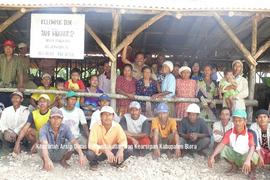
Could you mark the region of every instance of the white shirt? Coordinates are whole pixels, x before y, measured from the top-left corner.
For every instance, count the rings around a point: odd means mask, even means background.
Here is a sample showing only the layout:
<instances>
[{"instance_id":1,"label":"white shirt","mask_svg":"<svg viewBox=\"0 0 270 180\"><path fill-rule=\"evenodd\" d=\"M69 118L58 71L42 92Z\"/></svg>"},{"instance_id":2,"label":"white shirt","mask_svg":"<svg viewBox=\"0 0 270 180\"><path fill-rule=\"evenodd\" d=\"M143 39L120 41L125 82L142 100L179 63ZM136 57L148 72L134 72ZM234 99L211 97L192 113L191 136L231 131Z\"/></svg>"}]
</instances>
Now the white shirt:
<instances>
[{"instance_id":1,"label":"white shirt","mask_svg":"<svg viewBox=\"0 0 270 180\"><path fill-rule=\"evenodd\" d=\"M83 125L86 124L87 124L86 118L83 111L80 109L76 107L71 111L66 110L63 106L60 110L62 111L63 115L63 123L67 125L70 129L73 135L77 138L81 136L80 131L79 124Z\"/></svg>"},{"instance_id":2,"label":"white shirt","mask_svg":"<svg viewBox=\"0 0 270 180\"><path fill-rule=\"evenodd\" d=\"M105 92L103 93L110 93L111 91L111 80L107 78L105 74L104 73L102 74L98 77L99 84L99 88Z\"/></svg>"},{"instance_id":3,"label":"white shirt","mask_svg":"<svg viewBox=\"0 0 270 180\"><path fill-rule=\"evenodd\" d=\"M223 137L223 136L214 132L217 130L223 133L224 134L229 130L233 128L234 126L232 122L230 120L228 123L224 128L221 122L221 121L218 121L214 123L213 126L213 133L214 141L218 143L221 142L221 141Z\"/></svg>"},{"instance_id":4,"label":"white shirt","mask_svg":"<svg viewBox=\"0 0 270 180\"><path fill-rule=\"evenodd\" d=\"M99 122L101 120L100 116L101 112L100 114L101 111L99 109L97 110L92 114L91 119L90 128L88 129L92 130L91 129L95 123ZM115 113L114 114L114 121L118 123L119 123L120 119L118 115Z\"/></svg>"},{"instance_id":5,"label":"white shirt","mask_svg":"<svg viewBox=\"0 0 270 180\"><path fill-rule=\"evenodd\" d=\"M128 132L139 134L137 133L142 133L142 127L143 123L148 119L143 115L140 115L139 119L135 120L132 119L130 114L125 114L124 116L126 120L127 126L127 131L130 131Z\"/></svg>"},{"instance_id":6,"label":"white shirt","mask_svg":"<svg viewBox=\"0 0 270 180\"><path fill-rule=\"evenodd\" d=\"M6 130L10 129L14 131L17 135L21 129L26 122L28 118L30 112L29 112L28 108L24 106L20 106L15 112L15 110L13 106L12 106L5 108L2 113L0 121L0 129L3 133Z\"/></svg>"}]
</instances>

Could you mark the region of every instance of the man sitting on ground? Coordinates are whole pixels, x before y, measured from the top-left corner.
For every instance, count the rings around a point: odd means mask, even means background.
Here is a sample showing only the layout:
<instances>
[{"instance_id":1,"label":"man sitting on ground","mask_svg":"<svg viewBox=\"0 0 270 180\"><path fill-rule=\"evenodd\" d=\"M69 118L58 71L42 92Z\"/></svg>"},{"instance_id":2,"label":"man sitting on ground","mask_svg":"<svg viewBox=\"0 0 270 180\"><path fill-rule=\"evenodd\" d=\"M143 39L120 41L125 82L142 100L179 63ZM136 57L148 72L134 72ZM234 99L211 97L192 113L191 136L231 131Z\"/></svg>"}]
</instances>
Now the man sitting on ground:
<instances>
[{"instance_id":1,"label":"man sitting on ground","mask_svg":"<svg viewBox=\"0 0 270 180\"><path fill-rule=\"evenodd\" d=\"M17 91L11 94L11 98L12 106L5 108L2 113L0 121L0 138L3 142L7 142L7 144L14 145L18 136L18 134L21 129L26 122L29 115L29 111L27 107L21 105L21 104L23 100L23 95L21 92Z\"/></svg>"},{"instance_id":2,"label":"man sitting on ground","mask_svg":"<svg viewBox=\"0 0 270 180\"><path fill-rule=\"evenodd\" d=\"M214 148L220 143L225 133L229 130L233 128L233 122L230 121L231 115L231 114L229 109L225 107L225 108L222 109L220 115L220 121L215 122L213 125L213 132L214 144Z\"/></svg>"},{"instance_id":3,"label":"man sitting on ground","mask_svg":"<svg viewBox=\"0 0 270 180\"><path fill-rule=\"evenodd\" d=\"M179 131L181 146L184 150L186 152L194 153L195 152L205 156L207 155L206 149L209 147L210 141L210 133L206 123L203 119L199 118L200 111L200 107L198 105L193 103L188 106L187 110L188 116L180 121L178 131Z\"/></svg>"},{"instance_id":4,"label":"man sitting on ground","mask_svg":"<svg viewBox=\"0 0 270 180\"><path fill-rule=\"evenodd\" d=\"M141 114L141 104L136 101L134 101L130 103L129 107L129 111L130 113L125 114L120 121L120 124L125 131L129 145L133 145L135 150L138 151L138 155L144 156L146 152L146 147L144 146L149 146L151 142L149 137L150 131L150 124L145 116Z\"/></svg>"},{"instance_id":5,"label":"man sitting on ground","mask_svg":"<svg viewBox=\"0 0 270 180\"><path fill-rule=\"evenodd\" d=\"M109 106L110 104L111 99L108 95L104 94L102 94L99 98L99 104L100 108L98 109L92 114L91 119L90 127L89 129L91 130L93 126L96 122L100 121L100 113L101 113L100 109L105 106ZM114 120L115 122L119 122L120 120L119 116L115 113L114 116Z\"/></svg>"},{"instance_id":6,"label":"man sitting on ground","mask_svg":"<svg viewBox=\"0 0 270 180\"><path fill-rule=\"evenodd\" d=\"M86 143L87 145L87 139L89 135L89 131L87 123L86 118L83 112L80 108L76 107L77 99L78 98L77 93L73 91L69 91L66 96L66 105L60 109L62 111L63 115L63 123L65 124L71 129L72 133L75 137L81 146L83 150L87 148ZM80 132L80 123L84 131L84 137Z\"/></svg>"},{"instance_id":7,"label":"man sitting on ground","mask_svg":"<svg viewBox=\"0 0 270 180\"><path fill-rule=\"evenodd\" d=\"M39 137L40 145L38 149L43 162L43 169L47 171L52 170L54 167L53 162L59 162L64 168L68 168L70 165L66 161L70 159L70 158L73 153L73 147L78 152L79 156L79 162L82 167L86 162L86 158L83 153L77 141L73 135L69 127L62 123L63 119L63 115L61 110L56 107L52 108L49 121L40 129Z\"/></svg>"},{"instance_id":8,"label":"man sitting on ground","mask_svg":"<svg viewBox=\"0 0 270 180\"><path fill-rule=\"evenodd\" d=\"M113 121L114 115L114 111L112 107L108 106L104 106L101 110L101 120L93 125L90 134L88 142L88 146L89 150L86 154L87 159L90 161L90 166L92 170L96 170L99 161L103 161L107 159L110 164L117 167L121 165L130 155L129 151L127 149L127 138L124 131L121 126L117 123Z\"/></svg>"},{"instance_id":9,"label":"man sitting on ground","mask_svg":"<svg viewBox=\"0 0 270 180\"><path fill-rule=\"evenodd\" d=\"M256 123L253 123L250 127L250 129L254 131L256 134L258 144L257 149L260 159L259 160L259 166L262 167L267 164L269 165L270 163L270 128L269 117L269 113L267 110L261 109L256 112Z\"/></svg>"},{"instance_id":10,"label":"man sitting on ground","mask_svg":"<svg viewBox=\"0 0 270 180\"><path fill-rule=\"evenodd\" d=\"M179 136L177 132L177 124L175 119L171 118L169 118L169 109L168 105L164 103L160 103L157 108L158 117L153 119L152 122L152 128L151 126L152 132L152 142L155 147L154 151L153 152L153 159L155 159L159 158L161 154L160 147L162 147L169 157L170 158L171 158L171 154L170 149L166 148L166 146L171 145L175 145L174 151L176 159L177 158L181 156L181 154Z\"/></svg>"},{"instance_id":11,"label":"man sitting on ground","mask_svg":"<svg viewBox=\"0 0 270 180\"><path fill-rule=\"evenodd\" d=\"M249 174L252 178L255 174L255 168L258 162L259 157L255 150L256 143L256 139L253 131L248 130L246 122L247 113L243 110L235 110L232 115L233 117L234 128L226 132L222 140L215 149L211 156L209 157L208 164L209 167L212 168L215 161L215 156L221 153L221 157L225 159L229 163L231 164L231 169L225 173L235 173L238 167L242 167L242 171L247 175Z\"/></svg>"},{"instance_id":12,"label":"man sitting on ground","mask_svg":"<svg viewBox=\"0 0 270 180\"><path fill-rule=\"evenodd\" d=\"M14 151L15 154L19 154L21 149L20 144L21 146L21 141L22 141L24 137L33 145L31 151L32 152L36 151L35 150L35 146L37 141L37 137L39 130L44 126L42 125L46 124L49 119L50 111L49 107L50 105L50 100L49 96L45 94L41 94L39 98L38 99L38 105L39 109L36 110L29 114L26 124L23 127L19 133L18 137L15 144Z\"/></svg>"}]
</instances>

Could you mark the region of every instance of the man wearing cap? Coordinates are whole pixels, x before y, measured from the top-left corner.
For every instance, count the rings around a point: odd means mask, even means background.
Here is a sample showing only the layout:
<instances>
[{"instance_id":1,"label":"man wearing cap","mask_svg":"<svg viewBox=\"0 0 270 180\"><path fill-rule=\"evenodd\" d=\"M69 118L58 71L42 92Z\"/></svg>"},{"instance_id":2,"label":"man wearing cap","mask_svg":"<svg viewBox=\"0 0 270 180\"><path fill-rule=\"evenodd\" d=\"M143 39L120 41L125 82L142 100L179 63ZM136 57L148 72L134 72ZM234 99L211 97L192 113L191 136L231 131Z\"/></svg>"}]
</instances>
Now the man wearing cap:
<instances>
[{"instance_id":1,"label":"man wearing cap","mask_svg":"<svg viewBox=\"0 0 270 180\"><path fill-rule=\"evenodd\" d=\"M168 105L164 103L160 103L157 107L156 112L157 110L158 116L152 120L152 125L151 129L152 133L152 142L154 146L153 156L153 160L159 158L161 153L160 148L162 152L166 152L169 157L171 157L171 149L168 149L167 145L175 145L173 149L174 149L175 156L176 158L180 157L181 153L180 146L179 136L177 132L177 124L175 119L171 118L169 118L169 109Z\"/></svg>"},{"instance_id":2,"label":"man wearing cap","mask_svg":"<svg viewBox=\"0 0 270 180\"><path fill-rule=\"evenodd\" d=\"M250 128L252 130L256 133L257 141L258 142L257 151L259 155L260 159L259 160L259 166L263 167L264 165L269 164L270 164L270 128L269 117L269 113L267 110L261 109L256 112L256 122L251 125Z\"/></svg>"},{"instance_id":3,"label":"man wearing cap","mask_svg":"<svg viewBox=\"0 0 270 180\"><path fill-rule=\"evenodd\" d=\"M209 167L212 168L215 161L215 156L221 153L221 157L225 159L229 163L231 164L231 167L227 173L232 173L236 172L237 168L241 167L244 174L254 177L254 171L256 166L258 162L259 157L255 150L256 143L256 138L253 131L248 130L246 123L247 113L243 110L235 110L232 115L233 117L234 128L226 132L222 140L215 149L211 156L209 157L208 164Z\"/></svg>"},{"instance_id":4,"label":"man wearing cap","mask_svg":"<svg viewBox=\"0 0 270 180\"><path fill-rule=\"evenodd\" d=\"M47 171L52 170L54 167L53 162L59 162L64 168L68 168L70 165L65 161L69 160L74 151L73 148L78 152L79 156L79 162L82 167L86 162L86 158L83 153L79 144L68 126L62 123L63 119L63 115L61 109L60 111L57 107L53 107L51 111L50 118L48 122L40 129L39 136L39 140L40 144L38 144L37 148L42 159L43 163L43 169Z\"/></svg>"},{"instance_id":5,"label":"man wearing cap","mask_svg":"<svg viewBox=\"0 0 270 180\"><path fill-rule=\"evenodd\" d=\"M46 73L42 75L42 79L41 84L42 82L43 86L40 86L36 89L39 90L57 90L56 88L51 86L51 76L47 73ZM37 108L37 103L35 102L37 102L40 95L39 93L33 93L30 100L30 104L35 108ZM48 97L49 96L51 104L51 108L52 106L53 108L55 99L56 95L55 94L47 93Z\"/></svg>"},{"instance_id":6,"label":"man wearing cap","mask_svg":"<svg viewBox=\"0 0 270 180\"><path fill-rule=\"evenodd\" d=\"M150 133L150 124L145 116L141 114L141 106L139 102L135 101L134 101L130 103L129 108L129 113L126 114L121 118L120 123L126 134L128 142L129 145L133 145L135 150L137 151L138 149L138 155L145 155L147 147L146 146L150 145L151 142L149 137Z\"/></svg>"},{"instance_id":7,"label":"man wearing cap","mask_svg":"<svg viewBox=\"0 0 270 180\"><path fill-rule=\"evenodd\" d=\"M21 105L21 104L23 100L23 95L21 92L17 91L11 94L11 98L12 106L5 108L2 113L0 120L0 139L5 142L12 143L10 144L15 144L16 140L21 129L26 122L29 115L29 111L27 107Z\"/></svg>"},{"instance_id":8,"label":"man wearing cap","mask_svg":"<svg viewBox=\"0 0 270 180\"><path fill-rule=\"evenodd\" d=\"M20 132L16 141L14 149L14 153L19 154L21 149L20 146L21 142L25 136L27 140L30 141L33 146L32 147L31 151L34 152L36 146L38 131L42 128L44 124L46 124L49 119L50 113L51 110L49 109L50 105L50 100L49 96L45 94L41 94L38 99L38 109L29 114L27 121L24 125Z\"/></svg>"},{"instance_id":9,"label":"man wearing cap","mask_svg":"<svg viewBox=\"0 0 270 180\"><path fill-rule=\"evenodd\" d=\"M79 108L74 105L76 105L78 96L76 92L72 91L68 91L68 92L66 95L66 105L60 109L62 111L63 115L63 123L67 125L71 130L73 134L79 143L81 145L82 149L86 149L87 139L89 135L89 131L87 123L86 118L83 111ZM84 133L84 137L80 132L80 125L82 126Z\"/></svg>"},{"instance_id":10,"label":"man wearing cap","mask_svg":"<svg viewBox=\"0 0 270 180\"><path fill-rule=\"evenodd\" d=\"M180 136L181 148L183 148L185 152L191 153L195 152L205 156L207 155L206 150L209 146L210 142L210 133L206 123L203 119L199 118L200 111L200 107L196 104L193 103L188 106L187 110L188 116L184 118L179 122L178 131Z\"/></svg>"},{"instance_id":11,"label":"man wearing cap","mask_svg":"<svg viewBox=\"0 0 270 180\"><path fill-rule=\"evenodd\" d=\"M104 94L102 94L99 98L99 103L98 101L100 108L95 111L92 115L91 118L90 127L89 129L91 130L94 124L100 121L100 113L101 113L100 109L105 106L109 106L110 104L111 99L108 95ZM115 113L114 115L114 119L113 120L118 123L120 120L119 116Z\"/></svg>"},{"instance_id":12,"label":"man wearing cap","mask_svg":"<svg viewBox=\"0 0 270 180\"><path fill-rule=\"evenodd\" d=\"M108 106L104 106L101 110L101 120L92 127L88 141L88 146L89 152L88 150L86 154L87 158L90 162L90 166L92 170L97 169L98 161L102 161L107 160L110 164L114 166L118 166L122 164L130 155L129 151L127 149L127 138L124 131L121 126L117 123L113 121L114 115L114 111L112 107Z\"/></svg>"},{"instance_id":13,"label":"man wearing cap","mask_svg":"<svg viewBox=\"0 0 270 180\"><path fill-rule=\"evenodd\" d=\"M173 74L172 73L174 65L173 64L171 61L165 61L162 66L162 72L165 77L164 78L161 83L161 92L156 94L151 97L154 98L164 98L162 97L170 98L175 96L176 84L176 80ZM171 115L174 115L174 104L172 103L167 104L169 105Z\"/></svg>"},{"instance_id":14,"label":"man wearing cap","mask_svg":"<svg viewBox=\"0 0 270 180\"><path fill-rule=\"evenodd\" d=\"M0 55L0 88L8 88L15 87L22 88L24 87L23 80L23 72L21 68L21 64L17 56L14 55L15 43L11 40L6 40L3 44L4 49L4 53ZM12 105L10 101L10 93L0 93L0 101L7 107Z\"/></svg>"}]
</instances>

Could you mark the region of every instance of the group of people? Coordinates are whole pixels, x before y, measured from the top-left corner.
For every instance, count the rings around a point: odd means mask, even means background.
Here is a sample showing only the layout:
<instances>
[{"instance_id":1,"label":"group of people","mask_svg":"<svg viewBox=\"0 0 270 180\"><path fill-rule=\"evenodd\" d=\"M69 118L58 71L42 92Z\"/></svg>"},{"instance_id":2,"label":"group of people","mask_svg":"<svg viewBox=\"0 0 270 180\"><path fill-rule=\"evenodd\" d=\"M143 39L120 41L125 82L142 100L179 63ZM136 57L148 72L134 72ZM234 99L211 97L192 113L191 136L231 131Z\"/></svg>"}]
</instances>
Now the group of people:
<instances>
[{"instance_id":1,"label":"group of people","mask_svg":"<svg viewBox=\"0 0 270 180\"><path fill-rule=\"evenodd\" d=\"M44 73L38 90L66 90L67 94L36 93L32 94L29 101L29 107L23 106L24 96L22 92L18 91L11 93L0 93L0 100L6 107L1 114L0 125L0 138L2 142L12 148L13 155L17 156L26 145L31 145L28 150L34 153L39 153L45 170L50 170L54 167L53 162L59 162L65 168L70 167L67 162L76 150L79 156L79 164L84 165L88 159L91 169L96 170L99 161L107 160L112 165L118 167L131 155L142 156L151 152L153 159L159 158L162 153L166 153L169 158L177 158L186 154L198 153L205 156L209 155L212 136L214 140L214 152L209 156L208 165L212 167L219 154L232 165L230 172L241 166L244 173L249 174L254 171L257 166L263 166L270 163L270 127L268 110L259 110L256 115L256 122L248 129L246 121L247 117L244 100L248 95L248 87L247 80L242 76L243 70L243 63L239 60L234 61L231 69L226 70L224 78L218 83L216 75L212 66L205 65L202 74L198 63L194 63L191 69L188 65L179 66L175 65L170 61L166 61L164 57L158 56L157 67L145 65L146 57L140 52L135 55L134 63L123 54L122 60L123 64L122 74L117 77L116 84L116 92L128 98L117 100L117 109L113 109L110 105L111 98L106 94L110 92L110 67L107 61L104 65L104 72L98 76L94 75L89 78L89 86L85 87L85 82L80 79L80 71L77 67L71 70L70 79L66 81L61 78L57 78L52 87L52 75ZM14 87L15 83L19 90L23 90L25 80L24 76L26 69L22 64L20 57L13 54L15 44L11 41L7 41L3 44L5 53L0 56L0 87ZM134 95L143 96L148 96L154 99L163 98L200 98L201 106L191 103L153 103L142 101L135 101ZM218 119L214 98L223 98L223 108ZM78 96L77 92L100 93L100 97L86 97ZM209 119L217 121L213 125L213 129L209 128L204 119ZM177 121L175 117L182 120Z\"/></svg>"}]
</instances>

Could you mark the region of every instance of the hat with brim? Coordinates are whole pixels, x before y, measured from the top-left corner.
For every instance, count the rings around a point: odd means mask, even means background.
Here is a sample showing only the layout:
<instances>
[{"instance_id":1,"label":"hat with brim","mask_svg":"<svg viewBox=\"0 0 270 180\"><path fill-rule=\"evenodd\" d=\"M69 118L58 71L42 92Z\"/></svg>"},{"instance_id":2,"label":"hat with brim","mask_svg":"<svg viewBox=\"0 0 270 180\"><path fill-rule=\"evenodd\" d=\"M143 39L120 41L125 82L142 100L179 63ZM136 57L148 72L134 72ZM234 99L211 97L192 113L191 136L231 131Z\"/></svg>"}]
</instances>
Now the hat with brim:
<instances>
[{"instance_id":1,"label":"hat with brim","mask_svg":"<svg viewBox=\"0 0 270 180\"><path fill-rule=\"evenodd\" d=\"M170 61L165 61L162 65L164 66L165 64L168 68L169 67L171 73L173 70L174 66L172 62Z\"/></svg>"},{"instance_id":2,"label":"hat with brim","mask_svg":"<svg viewBox=\"0 0 270 180\"><path fill-rule=\"evenodd\" d=\"M160 103L157 107L156 112L159 113L168 113L169 112L169 108L167 104L164 103Z\"/></svg>"},{"instance_id":3,"label":"hat with brim","mask_svg":"<svg viewBox=\"0 0 270 180\"><path fill-rule=\"evenodd\" d=\"M9 96L12 97L15 95L20 96L22 98L23 98L23 94L19 91L16 91L14 92Z\"/></svg>"},{"instance_id":4,"label":"hat with brim","mask_svg":"<svg viewBox=\"0 0 270 180\"><path fill-rule=\"evenodd\" d=\"M42 75L42 79L48 78L51 79L51 75L47 73L46 73Z\"/></svg>"},{"instance_id":5,"label":"hat with brim","mask_svg":"<svg viewBox=\"0 0 270 180\"><path fill-rule=\"evenodd\" d=\"M181 76L181 73L184 71L189 71L191 74L191 68L190 68L187 66L183 66L178 70L180 71L178 71Z\"/></svg>"},{"instance_id":6,"label":"hat with brim","mask_svg":"<svg viewBox=\"0 0 270 180\"><path fill-rule=\"evenodd\" d=\"M50 97L46 94L41 94L38 99L39 100L43 98L46 100L50 101Z\"/></svg>"},{"instance_id":7,"label":"hat with brim","mask_svg":"<svg viewBox=\"0 0 270 180\"><path fill-rule=\"evenodd\" d=\"M247 114L245 110L235 110L234 112L233 110L232 117L238 117L244 119L248 118L247 117Z\"/></svg>"},{"instance_id":8,"label":"hat with brim","mask_svg":"<svg viewBox=\"0 0 270 180\"><path fill-rule=\"evenodd\" d=\"M7 41L4 41L3 45L4 47L9 46L13 48L15 48L15 44L14 41L10 40L5 40Z\"/></svg>"},{"instance_id":9,"label":"hat with brim","mask_svg":"<svg viewBox=\"0 0 270 180\"><path fill-rule=\"evenodd\" d=\"M67 98L76 97L77 99L78 96L76 92L72 91L68 91L65 97Z\"/></svg>"},{"instance_id":10,"label":"hat with brim","mask_svg":"<svg viewBox=\"0 0 270 180\"><path fill-rule=\"evenodd\" d=\"M113 114L115 113L114 109L110 106L105 106L101 108L100 113L104 113L105 112Z\"/></svg>"},{"instance_id":11,"label":"hat with brim","mask_svg":"<svg viewBox=\"0 0 270 180\"><path fill-rule=\"evenodd\" d=\"M19 50L20 48L24 48L28 46L24 43L19 43L18 46Z\"/></svg>"},{"instance_id":12,"label":"hat with brim","mask_svg":"<svg viewBox=\"0 0 270 180\"><path fill-rule=\"evenodd\" d=\"M140 103L136 101L132 101L129 106L129 108L132 108L141 109L141 107Z\"/></svg>"},{"instance_id":13,"label":"hat with brim","mask_svg":"<svg viewBox=\"0 0 270 180\"><path fill-rule=\"evenodd\" d=\"M269 118L269 112L268 111L264 109L261 109L257 111L255 117L258 118L258 116L263 114L268 116Z\"/></svg>"},{"instance_id":14,"label":"hat with brim","mask_svg":"<svg viewBox=\"0 0 270 180\"><path fill-rule=\"evenodd\" d=\"M51 117L58 117L63 118L63 114L61 110L56 107L53 107L51 110L50 118Z\"/></svg>"},{"instance_id":15,"label":"hat with brim","mask_svg":"<svg viewBox=\"0 0 270 180\"><path fill-rule=\"evenodd\" d=\"M107 101L111 101L111 98L107 95L105 94L101 94L103 95L99 96L99 101L103 101L101 100Z\"/></svg>"}]
</instances>

